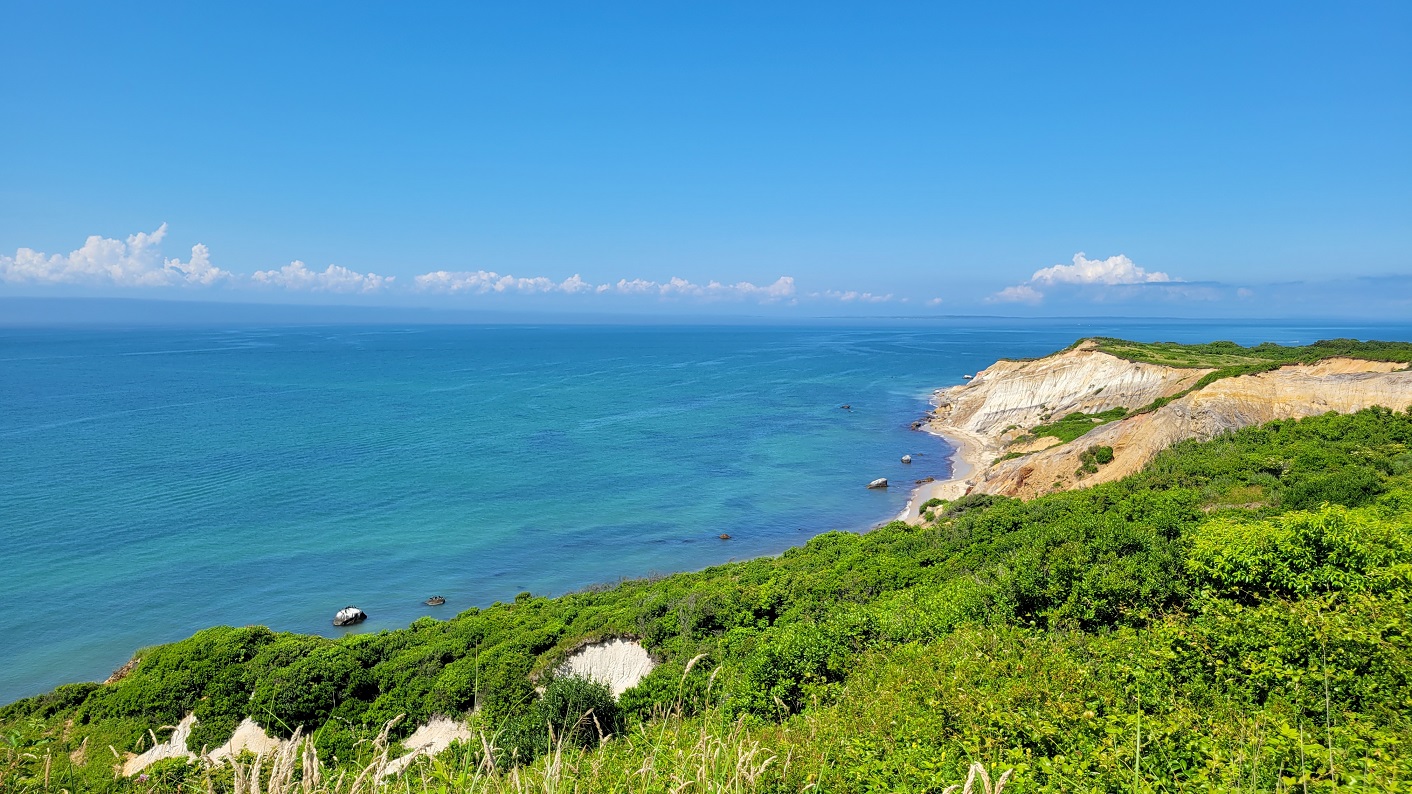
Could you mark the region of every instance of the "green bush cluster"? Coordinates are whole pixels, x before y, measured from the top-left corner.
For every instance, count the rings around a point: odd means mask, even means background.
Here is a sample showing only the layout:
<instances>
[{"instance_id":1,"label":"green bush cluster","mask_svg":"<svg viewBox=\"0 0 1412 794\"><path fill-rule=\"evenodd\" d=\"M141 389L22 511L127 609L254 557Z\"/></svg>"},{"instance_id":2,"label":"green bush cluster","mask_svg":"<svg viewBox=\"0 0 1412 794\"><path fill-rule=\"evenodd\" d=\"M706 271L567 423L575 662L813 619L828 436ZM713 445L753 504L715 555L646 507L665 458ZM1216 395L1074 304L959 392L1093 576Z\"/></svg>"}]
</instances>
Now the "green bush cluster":
<instances>
[{"instance_id":1,"label":"green bush cluster","mask_svg":"<svg viewBox=\"0 0 1412 794\"><path fill-rule=\"evenodd\" d=\"M592 748L607 738L622 732L624 724L622 712L610 689L603 683L577 676L557 677L547 685L542 695L526 710L508 721L499 735L498 744L505 752L496 760L503 766L531 760L547 752L554 741L569 747Z\"/></svg>"},{"instance_id":2,"label":"green bush cluster","mask_svg":"<svg viewBox=\"0 0 1412 794\"><path fill-rule=\"evenodd\" d=\"M1097 473L1100 466L1110 463L1114 458L1114 451L1111 447L1098 445L1091 445L1080 454L1080 467L1075 471L1078 478Z\"/></svg>"},{"instance_id":3,"label":"green bush cluster","mask_svg":"<svg viewBox=\"0 0 1412 794\"><path fill-rule=\"evenodd\" d=\"M1098 426L1121 419L1128 415L1127 408L1116 407L1105 411L1092 414L1073 412L1066 415L1056 422L1038 425L1029 431L1028 438L1053 437L1065 443L1072 441L1086 434Z\"/></svg>"}]
</instances>

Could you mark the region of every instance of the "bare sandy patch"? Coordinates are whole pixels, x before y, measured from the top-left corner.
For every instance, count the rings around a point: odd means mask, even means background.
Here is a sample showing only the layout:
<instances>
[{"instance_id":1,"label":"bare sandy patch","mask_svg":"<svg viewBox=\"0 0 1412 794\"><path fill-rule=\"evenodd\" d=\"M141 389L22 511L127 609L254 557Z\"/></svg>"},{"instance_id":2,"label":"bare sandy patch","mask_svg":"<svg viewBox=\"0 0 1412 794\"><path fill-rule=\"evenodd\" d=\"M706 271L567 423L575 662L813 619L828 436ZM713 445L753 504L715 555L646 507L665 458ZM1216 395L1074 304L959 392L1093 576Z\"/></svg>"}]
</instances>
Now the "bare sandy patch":
<instances>
[{"instance_id":1,"label":"bare sandy patch","mask_svg":"<svg viewBox=\"0 0 1412 794\"><path fill-rule=\"evenodd\" d=\"M634 686L656 666L645 649L636 641L623 638L612 638L580 647L568 657L558 670L560 674L576 675L599 681L611 687L615 699Z\"/></svg>"}]
</instances>

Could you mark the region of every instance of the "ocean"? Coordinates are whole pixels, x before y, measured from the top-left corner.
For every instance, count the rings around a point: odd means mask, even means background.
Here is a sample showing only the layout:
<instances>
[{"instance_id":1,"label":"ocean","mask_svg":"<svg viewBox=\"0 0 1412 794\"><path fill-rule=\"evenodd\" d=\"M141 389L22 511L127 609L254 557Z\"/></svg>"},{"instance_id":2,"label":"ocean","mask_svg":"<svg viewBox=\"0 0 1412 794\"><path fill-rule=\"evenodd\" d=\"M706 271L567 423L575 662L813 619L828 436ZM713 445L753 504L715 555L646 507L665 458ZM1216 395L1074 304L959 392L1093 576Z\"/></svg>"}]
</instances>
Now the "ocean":
<instances>
[{"instance_id":1,"label":"ocean","mask_svg":"<svg viewBox=\"0 0 1412 794\"><path fill-rule=\"evenodd\" d=\"M962 319L806 326L404 326L57 328L0 328L0 703L78 680L101 680L141 647L177 640L209 625L265 624L277 630L340 635L330 622L337 609L355 604L371 616L358 633L402 627L424 614L443 618L525 592L554 595L619 579L688 570L778 552L828 530L865 531L902 511L914 479L949 474L946 442L910 429L932 394L1002 357L1043 356L1091 334L1155 340L1305 343L1335 336L1412 339L1412 326L1098 320ZM878 476L902 487L865 489ZM448 599L440 608L421 604L434 593Z\"/></svg>"}]
</instances>

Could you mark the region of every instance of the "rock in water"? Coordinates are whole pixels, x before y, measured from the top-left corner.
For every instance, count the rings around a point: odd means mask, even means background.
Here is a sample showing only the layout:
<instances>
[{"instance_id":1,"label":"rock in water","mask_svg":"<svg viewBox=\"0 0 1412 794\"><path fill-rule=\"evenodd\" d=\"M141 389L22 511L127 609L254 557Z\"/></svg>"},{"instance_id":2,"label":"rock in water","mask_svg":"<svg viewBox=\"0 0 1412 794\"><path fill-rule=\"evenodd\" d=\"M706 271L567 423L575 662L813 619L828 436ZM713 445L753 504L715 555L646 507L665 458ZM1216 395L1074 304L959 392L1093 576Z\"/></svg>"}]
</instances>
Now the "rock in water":
<instances>
[{"instance_id":1,"label":"rock in water","mask_svg":"<svg viewBox=\"0 0 1412 794\"><path fill-rule=\"evenodd\" d=\"M912 457L909 453L909 455L904 455L901 459L901 463L906 464L912 464Z\"/></svg>"},{"instance_id":2,"label":"rock in water","mask_svg":"<svg viewBox=\"0 0 1412 794\"><path fill-rule=\"evenodd\" d=\"M888 480L885 478L880 478L870 482L867 486L867 488L872 489L888 488Z\"/></svg>"},{"instance_id":3,"label":"rock in water","mask_svg":"<svg viewBox=\"0 0 1412 794\"><path fill-rule=\"evenodd\" d=\"M446 600L443 596L435 595L426 600L425 604L429 606L438 606L446 603Z\"/></svg>"},{"instance_id":4,"label":"rock in water","mask_svg":"<svg viewBox=\"0 0 1412 794\"><path fill-rule=\"evenodd\" d=\"M333 625L338 627L353 625L363 622L368 618L367 614L357 607L349 606L337 612L333 620Z\"/></svg>"}]
</instances>

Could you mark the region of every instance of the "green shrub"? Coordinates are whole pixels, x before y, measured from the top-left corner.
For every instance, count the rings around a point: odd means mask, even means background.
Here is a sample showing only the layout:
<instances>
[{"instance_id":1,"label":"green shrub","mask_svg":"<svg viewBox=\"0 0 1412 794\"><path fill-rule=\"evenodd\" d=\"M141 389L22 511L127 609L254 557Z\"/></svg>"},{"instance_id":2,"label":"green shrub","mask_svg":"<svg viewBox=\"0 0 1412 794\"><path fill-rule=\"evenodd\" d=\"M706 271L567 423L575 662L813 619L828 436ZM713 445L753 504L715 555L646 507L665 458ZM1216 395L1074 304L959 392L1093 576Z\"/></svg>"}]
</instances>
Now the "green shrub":
<instances>
[{"instance_id":1,"label":"green shrub","mask_svg":"<svg viewBox=\"0 0 1412 794\"><path fill-rule=\"evenodd\" d=\"M761 717L778 719L801 710L812 700L830 697L830 686L843 680L855 655L869 645L877 633L876 621L864 613L853 613L823 624L792 624L775 628L761 636L750 656L744 660L741 673L728 704L736 711Z\"/></svg>"},{"instance_id":2,"label":"green shrub","mask_svg":"<svg viewBox=\"0 0 1412 794\"><path fill-rule=\"evenodd\" d=\"M687 670L682 662L671 661L658 665L633 687L625 691L617 701L622 715L642 721L678 713L688 718L702 712L710 703L711 672L715 667L715 662L707 655L703 655Z\"/></svg>"},{"instance_id":3,"label":"green shrub","mask_svg":"<svg viewBox=\"0 0 1412 794\"><path fill-rule=\"evenodd\" d=\"M1081 465L1075 474L1080 477L1097 473L1099 466L1112 462L1114 458L1114 452L1112 448L1107 446L1092 445L1080 454Z\"/></svg>"},{"instance_id":4,"label":"green shrub","mask_svg":"<svg viewBox=\"0 0 1412 794\"><path fill-rule=\"evenodd\" d=\"M1123 407L1116 407L1103 412L1092 414L1073 412L1052 423L1037 425L1028 434L1029 438L1054 437L1065 443L1075 440L1101 425L1124 418L1127 414L1127 409Z\"/></svg>"},{"instance_id":5,"label":"green shrub","mask_svg":"<svg viewBox=\"0 0 1412 794\"><path fill-rule=\"evenodd\" d=\"M199 706L208 714L243 714L248 704L248 690L240 683L246 680L244 665L275 639L276 635L265 627L216 627L199 632L187 640L138 652L140 663L129 675L113 685L93 690L78 709L77 717L81 723L103 722L125 726L121 735L114 737L119 749L130 749L143 739L149 726L175 724Z\"/></svg>"},{"instance_id":6,"label":"green shrub","mask_svg":"<svg viewBox=\"0 0 1412 794\"><path fill-rule=\"evenodd\" d=\"M322 647L284 667L269 670L255 682L251 707L257 717L268 715L268 719L260 721L274 734L288 738L298 726L311 731L324 724L338 709L345 718L358 717L376 691L372 675L343 645L328 641Z\"/></svg>"},{"instance_id":7,"label":"green shrub","mask_svg":"<svg viewBox=\"0 0 1412 794\"><path fill-rule=\"evenodd\" d=\"M1405 515L1377 507L1352 509L1328 504L1317 511L1294 511L1261 522L1224 518L1207 521L1193 534L1187 567L1200 583L1223 595L1245 597L1273 594L1302 597L1335 591L1382 592L1412 583L1412 522Z\"/></svg>"},{"instance_id":8,"label":"green shrub","mask_svg":"<svg viewBox=\"0 0 1412 794\"><path fill-rule=\"evenodd\" d=\"M499 743L506 753L501 763L526 762L546 753L550 748L551 737L565 746L587 749L597 746L603 739L621 732L623 727L623 715L608 686L595 680L576 676L562 676L550 681L540 698L534 702L526 712L509 720L500 734Z\"/></svg>"}]
</instances>

